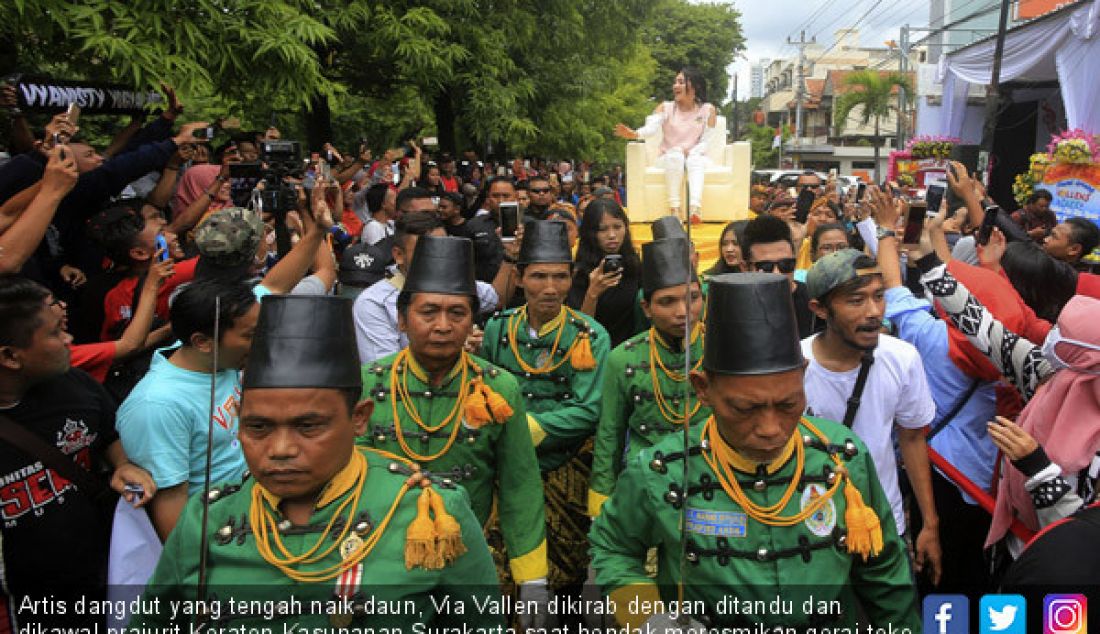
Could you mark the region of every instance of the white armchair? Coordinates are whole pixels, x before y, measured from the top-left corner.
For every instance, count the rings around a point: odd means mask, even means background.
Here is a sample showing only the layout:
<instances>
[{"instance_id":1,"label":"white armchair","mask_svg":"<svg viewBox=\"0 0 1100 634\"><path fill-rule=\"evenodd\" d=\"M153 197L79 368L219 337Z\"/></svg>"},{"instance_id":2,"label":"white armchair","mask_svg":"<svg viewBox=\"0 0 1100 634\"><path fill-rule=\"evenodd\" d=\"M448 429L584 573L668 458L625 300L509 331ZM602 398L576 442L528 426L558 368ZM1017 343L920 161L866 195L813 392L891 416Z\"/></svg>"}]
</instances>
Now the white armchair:
<instances>
[{"instance_id":1,"label":"white armchair","mask_svg":"<svg viewBox=\"0 0 1100 634\"><path fill-rule=\"evenodd\" d=\"M749 142L726 143L726 118L718 115L715 127L706 131L710 164L705 171L702 201L702 219L709 222L726 222L748 218L751 175L751 151ZM627 208L631 222L650 222L668 214L669 209L664 169L656 164L662 139L659 134L642 141L628 143L626 148ZM681 198L687 207L687 179L685 174Z\"/></svg>"}]
</instances>

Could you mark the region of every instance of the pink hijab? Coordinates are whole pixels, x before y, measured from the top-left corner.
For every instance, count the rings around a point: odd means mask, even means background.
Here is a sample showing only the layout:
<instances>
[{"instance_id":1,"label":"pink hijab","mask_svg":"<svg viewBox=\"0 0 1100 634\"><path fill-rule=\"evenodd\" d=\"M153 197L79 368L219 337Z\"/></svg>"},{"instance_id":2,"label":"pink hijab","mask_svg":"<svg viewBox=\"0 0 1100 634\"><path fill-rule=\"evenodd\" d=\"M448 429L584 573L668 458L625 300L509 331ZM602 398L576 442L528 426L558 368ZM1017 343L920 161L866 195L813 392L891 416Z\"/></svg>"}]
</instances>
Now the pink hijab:
<instances>
[{"instance_id":1,"label":"pink hijab","mask_svg":"<svg viewBox=\"0 0 1100 634\"><path fill-rule=\"evenodd\" d=\"M1055 352L1069 367L1057 372L1049 382L1039 390L1021 413L1018 424L1042 446L1050 460L1059 465L1065 474L1075 474L1087 466L1100 447L1100 351L1081 347L1068 342L1056 344ZM1025 487L1026 477L1006 460L1002 468L1003 475L998 492L991 528L986 541L987 548L1005 535L1012 518L1016 515L1029 529L1040 529L1032 499ZM1067 303L1058 320L1058 326L1062 337L1092 344L1100 344L1100 299L1077 295Z\"/></svg>"},{"instance_id":2,"label":"pink hijab","mask_svg":"<svg viewBox=\"0 0 1100 634\"><path fill-rule=\"evenodd\" d=\"M201 165L194 165L187 169L180 181L173 202L173 212L174 216L182 213L212 185L221 170L221 165L203 164Z\"/></svg>"}]
</instances>

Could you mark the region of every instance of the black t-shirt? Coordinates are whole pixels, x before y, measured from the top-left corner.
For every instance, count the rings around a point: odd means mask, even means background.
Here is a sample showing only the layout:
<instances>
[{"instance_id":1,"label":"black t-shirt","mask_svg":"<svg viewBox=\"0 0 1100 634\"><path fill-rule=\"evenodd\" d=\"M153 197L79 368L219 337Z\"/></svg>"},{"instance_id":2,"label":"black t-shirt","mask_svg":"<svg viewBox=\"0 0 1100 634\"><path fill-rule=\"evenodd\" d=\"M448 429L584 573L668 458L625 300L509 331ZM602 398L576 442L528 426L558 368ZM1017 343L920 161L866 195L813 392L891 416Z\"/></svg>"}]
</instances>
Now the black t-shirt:
<instances>
[{"instance_id":1,"label":"black t-shirt","mask_svg":"<svg viewBox=\"0 0 1100 634\"><path fill-rule=\"evenodd\" d=\"M44 467L40 461L7 444L0 446L0 504L3 577L12 593L40 591L47 586L60 592L75 588L101 588L105 582L110 530L109 518L87 492L81 491L53 470ZM106 448L119 438L115 429L115 405L103 387L82 370L70 369L67 373L30 389L15 408L0 411L15 423L23 426L92 472L102 460Z\"/></svg>"},{"instance_id":2,"label":"black t-shirt","mask_svg":"<svg viewBox=\"0 0 1100 634\"><path fill-rule=\"evenodd\" d=\"M810 310L809 305L810 298L807 287L804 283L796 281L796 288L792 295L799 333L799 337L804 339L809 336L824 330L826 325L824 320L818 319L816 315Z\"/></svg>"},{"instance_id":3,"label":"black t-shirt","mask_svg":"<svg viewBox=\"0 0 1100 634\"><path fill-rule=\"evenodd\" d=\"M640 325L637 319L636 305L638 301L640 284L638 278L624 274L619 285L609 288L598 299L594 318L609 332L612 349L640 331ZM579 269L574 278L567 302L570 307L580 311L588 288L589 273Z\"/></svg>"},{"instance_id":4,"label":"black t-shirt","mask_svg":"<svg viewBox=\"0 0 1100 634\"><path fill-rule=\"evenodd\" d=\"M496 233L497 225L491 215L481 214L469 219L462 226L464 234L458 233L459 229L448 227L448 234L472 239L474 250L476 278L481 281L491 284L501 265L503 258L503 246L500 238Z\"/></svg>"}]
</instances>

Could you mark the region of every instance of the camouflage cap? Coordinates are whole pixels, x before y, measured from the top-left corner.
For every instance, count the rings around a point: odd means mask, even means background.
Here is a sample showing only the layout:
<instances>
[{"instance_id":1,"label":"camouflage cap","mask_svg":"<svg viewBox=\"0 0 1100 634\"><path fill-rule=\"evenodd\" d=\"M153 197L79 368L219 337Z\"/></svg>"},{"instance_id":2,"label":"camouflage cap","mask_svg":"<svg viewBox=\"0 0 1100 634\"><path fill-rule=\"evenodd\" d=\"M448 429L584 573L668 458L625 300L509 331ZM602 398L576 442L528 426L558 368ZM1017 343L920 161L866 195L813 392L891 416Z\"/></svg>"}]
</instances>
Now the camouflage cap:
<instances>
[{"instance_id":1,"label":"camouflage cap","mask_svg":"<svg viewBox=\"0 0 1100 634\"><path fill-rule=\"evenodd\" d=\"M240 207L228 207L213 212L199 226L195 232L195 242L202 257L220 266L238 266L252 261L265 232L263 221L257 213Z\"/></svg>"},{"instance_id":2,"label":"camouflage cap","mask_svg":"<svg viewBox=\"0 0 1100 634\"><path fill-rule=\"evenodd\" d=\"M811 299L819 299L837 287L861 276L881 274L881 270L878 266L876 261L860 251L850 248L834 252L818 260L807 273L806 282L808 292Z\"/></svg>"}]
</instances>

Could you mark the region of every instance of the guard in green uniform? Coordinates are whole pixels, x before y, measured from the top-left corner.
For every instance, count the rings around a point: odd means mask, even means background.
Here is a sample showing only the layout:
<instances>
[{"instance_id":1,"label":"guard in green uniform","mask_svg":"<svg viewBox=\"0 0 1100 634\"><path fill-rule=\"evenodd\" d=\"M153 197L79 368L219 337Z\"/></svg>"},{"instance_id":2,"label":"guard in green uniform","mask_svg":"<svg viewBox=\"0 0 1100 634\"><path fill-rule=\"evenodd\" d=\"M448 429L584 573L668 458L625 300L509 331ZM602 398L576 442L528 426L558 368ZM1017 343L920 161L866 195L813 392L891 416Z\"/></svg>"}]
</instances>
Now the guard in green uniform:
<instances>
[{"instance_id":1,"label":"guard in green uniform","mask_svg":"<svg viewBox=\"0 0 1100 634\"><path fill-rule=\"evenodd\" d=\"M588 513L594 517L602 504L612 492L623 465L639 451L654 444L671 432L681 433L686 413L693 424L706 420L711 412L695 398L686 376L684 345L684 332L690 322L692 329L690 360L696 370L702 365L702 324L698 322L703 306L703 299L697 275L690 264L689 244L684 237L662 239L643 245L642 298L641 306L653 326L616 347L610 354L606 370L599 427L596 435L588 497Z\"/></svg>"},{"instance_id":2,"label":"guard in green uniform","mask_svg":"<svg viewBox=\"0 0 1100 634\"><path fill-rule=\"evenodd\" d=\"M801 417L806 404L802 384L804 369L788 282L783 276L754 273L715 276L710 287L703 371L690 374L699 399L714 410L712 418L689 430L687 448L683 435L671 436L631 458L613 493L593 523L590 538L597 581L619 607L616 615L622 623L664 629L675 615L706 625L768 629L778 626L804 628L868 627L919 630L920 625L905 547L894 529L892 514L866 447L850 430L835 422ZM655 546L658 552L657 580L645 576L645 552ZM687 482L683 480L684 459L688 461ZM685 603L676 603L681 586Z\"/></svg>"},{"instance_id":3,"label":"guard in green uniform","mask_svg":"<svg viewBox=\"0 0 1100 634\"><path fill-rule=\"evenodd\" d=\"M520 597L525 598L522 584L545 584L547 574L544 508L542 482L526 418L525 407L516 379L509 373L463 350L473 326L477 300L472 243L464 238L424 236L420 239L401 294L397 298L399 329L408 336L409 347L362 367L363 397L377 401L367 433L357 438L358 443L404 456L432 474L462 485L470 496L475 516L484 525L489 522L495 495L499 498L497 513L509 560L511 578L521 586Z\"/></svg>"},{"instance_id":4,"label":"guard in green uniform","mask_svg":"<svg viewBox=\"0 0 1100 634\"><path fill-rule=\"evenodd\" d=\"M565 225L552 221L529 221L525 224L517 265L527 304L500 312L486 324L481 356L513 373L518 380L541 470L544 474L548 524L550 580L555 589L583 583L587 566L587 530L586 497L591 465L590 439L595 432L599 416L603 369L609 350L610 339L605 329L592 318L563 305L571 285L572 263Z\"/></svg>"},{"instance_id":5,"label":"guard in green uniform","mask_svg":"<svg viewBox=\"0 0 1100 634\"><path fill-rule=\"evenodd\" d=\"M492 559L464 489L445 483L436 485L407 461L354 445L355 436L364 432L375 402L360 399L361 383L350 300L331 297L275 296L264 299L243 385L239 439L251 476L238 483L218 486L190 500L165 547L144 599L160 599L157 614L136 614L131 624L144 626L197 622L226 627L295 625L299 628L358 625L411 629L414 623L488 628L504 624L502 617L477 610L472 598L500 595ZM196 616L196 597L205 601ZM172 602L182 610L172 618Z\"/></svg>"}]
</instances>

